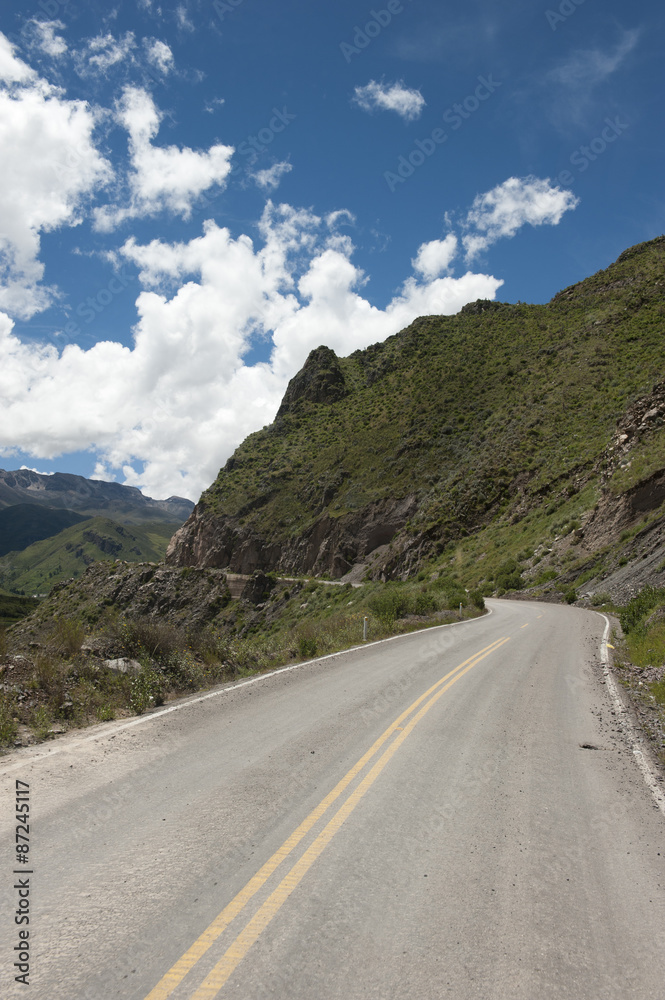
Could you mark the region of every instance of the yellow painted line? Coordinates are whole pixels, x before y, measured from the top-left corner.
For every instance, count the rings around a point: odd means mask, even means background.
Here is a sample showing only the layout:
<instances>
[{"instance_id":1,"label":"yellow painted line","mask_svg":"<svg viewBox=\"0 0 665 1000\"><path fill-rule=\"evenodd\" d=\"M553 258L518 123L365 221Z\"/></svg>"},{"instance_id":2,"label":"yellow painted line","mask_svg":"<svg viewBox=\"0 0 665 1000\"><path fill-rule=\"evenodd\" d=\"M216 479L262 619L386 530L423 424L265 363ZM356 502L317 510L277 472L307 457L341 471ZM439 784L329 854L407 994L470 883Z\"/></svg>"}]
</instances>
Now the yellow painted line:
<instances>
[{"instance_id":1,"label":"yellow painted line","mask_svg":"<svg viewBox=\"0 0 665 1000\"><path fill-rule=\"evenodd\" d=\"M212 922L187 951L171 968L147 996L144 1000L166 1000L249 901L261 888L279 866L289 855L393 733L401 728L400 724L433 692L457 672L479 656L487 655L507 640L501 638L461 663L427 690L392 723L334 788L306 818Z\"/></svg>"},{"instance_id":2,"label":"yellow painted line","mask_svg":"<svg viewBox=\"0 0 665 1000\"><path fill-rule=\"evenodd\" d=\"M250 920L200 986L191 996L189 1000L213 1000L250 949L361 800L403 742L430 709L454 683L492 652L508 641L506 636L491 649L478 655L463 669L458 668L455 676L431 697L386 749L354 791L349 796L293 867ZM444 678L434 687L439 687Z\"/></svg>"},{"instance_id":3,"label":"yellow painted line","mask_svg":"<svg viewBox=\"0 0 665 1000\"><path fill-rule=\"evenodd\" d=\"M537 617L538 619L543 617L543 614L539 614Z\"/></svg>"},{"instance_id":4,"label":"yellow painted line","mask_svg":"<svg viewBox=\"0 0 665 1000\"><path fill-rule=\"evenodd\" d=\"M528 624L530 623L525 623L519 628L522 629L528 627Z\"/></svg>"}]
</instances>

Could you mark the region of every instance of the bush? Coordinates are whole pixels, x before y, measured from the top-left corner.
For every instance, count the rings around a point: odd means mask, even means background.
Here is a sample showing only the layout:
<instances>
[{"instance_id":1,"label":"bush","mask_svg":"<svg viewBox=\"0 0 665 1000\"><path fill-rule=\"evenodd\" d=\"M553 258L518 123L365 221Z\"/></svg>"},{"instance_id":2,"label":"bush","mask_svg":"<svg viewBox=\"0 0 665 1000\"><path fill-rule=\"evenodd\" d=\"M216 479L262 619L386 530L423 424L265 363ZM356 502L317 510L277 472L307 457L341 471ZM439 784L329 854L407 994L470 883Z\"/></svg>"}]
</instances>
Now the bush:
<instances>
[{"instance_id":1,"label":"bush","mask_svg":"<svg viewBox=\"0 0 665 1000\"><path fill-rule=\"evenodd\" d=\"M316 637L311 635L300 635L298 639L298 651L300 656L304 658L311 658L317 655L318 646Z\"/></svg>"},{"instance_id":2,"label":"bush","mask_svg":"<svg viewBox=\"0 0 665 1000\"><path fill-rule=\"evenodd\" d=\"M651 586L646 586L635 597L630 600L620 615L620 621L623 631L627 634L639 627L643 618L651 611L661 604L665 603L665 588L655 588Z\"/></svg>"},{"instance_id":3,"label":"bush","mask_svg":"<svg viewBox=\"0 0 665 1000\"><path fill-rule=\"evenodd\" d=\"M651 691L659 705L665 705L665 679L656 682L651 685Z\"/></svg>"},{"instance_id":4,"label":"bush","mask_svg":"<svg viewBox=\"0 0 665 1000\"><path fill-rule=\"evenodd\" d=\"M438 610L438 605L434 595L428 592L422 592L418 594L417 593L414 604L414 612L416 615L425 616L432 614Z\"/></svg>"},{"instance_id":5,"label":"bush","mask_svg":"<svg viewBox=\"0 0 665 1000\"><path fill-rule=\"evenodd\" d=\"M410 595L400 588L387 586L387 587L371 595L368 601L368 607L379 620L388 624L412 612L414 607L414 603Z\"/></svg>"},{"instance_id":6,"label":"bush","mask_svg":"<svg viewBox=\"0 0 665 1000\"><path fill-rule=\"evenodd\" d=\"M577 599L577 593L574 587L571 586L565 590L563 594L564 600L569 604L573 604Z\"/></svg>"},{"instance_id":7,"label":"bush","mask_svg":"<svg viewBox=\"0 0 665 1000\"><path fill-rule=\"evenodd\" d=\"M3 700L0 706L0 745L9 744L15 739L17 732L17 724L14 718L14 713L18 707L12 702Z\"/></svg>"},{"instance_id":8,"label":"bush","mask_svg":"<svg viewBox=\"0 0 665 1000\"><path fill-rule=\"evenodd\" d=\"M83 624L77 619L56 619L53 632L49 638L49 644L57 653L69 657L76 656L80 651L85 635Z\"/></svg>"},{"instance_id":9,"label":"bush","mask_svg":"<svg viewBox=\"0 0 665 1000\"><path fill-rule=\"evenodd\" d=\"M485 603L483 595L481 591L476 589L477 590L473 590L469 593L469 597L473 606L481 611L485 610Z\"/></svg>"},{"instance_id":10,"label":"bush","mask_svg":"<svg viewBox=\"0 0 665 1000\"><path fill-rule=\"evenodd\" d=\"M520 568L514 559L509 559L501 563L495 575L495 585L497 590L505 591L510 590L518 590L522 589L523 581Z\"/></svg>"},{"instance_id":11,"label":"bush","mask_svg":"<svg viewBox=\"0 0 665 1000\"><path fill-rule=\"evenodd\" d=\"M117 638L120 642L125 656L138 659L145 658L164 662L180 648L186 644L185 637L175 628L167 623L143 618L139 618L131 620L124 620L113 628L113 638Z\"/></svg>"},{"instance_id":12,"label":"bush","mask_svg":"<svg viewBox=\"0 0 665 1000\"><path fill-rule=\"evenodd\" d=\"M30 723L34 735L37 740L43 740L47 738L49 734L50 724L50 718L49 713L46 707L42 705L36 708L32 716Z\"/></svg>"},{"instance_id":13,"label":"bush","mask_svg":"<svg viewBox=\"0 0 665 1000\"><path fill-rule=\"evenodd\" d=\"M164 703L163 680L151 666L142 666L140 673L131 681L130 707L136 714L140 715L153 705L160 705Z\"/></svg>"},{"instance_id":14,"label":"bush","mask_svg":"<svg viewBox=\"0 0 665 1000\"><path fill-rule=\"evenodd\" d=\"M210 656L208 660L210 666L217 666L218 670L206 671L205 666L198 662L192 653L188 651L171 654L164 666L165 673L169 681L175 688L187 690L196 690L203 686L206 680L211 679L219 673L223 673L223 669L219 660L215 661Z\"/></svg>"}]
</instances>

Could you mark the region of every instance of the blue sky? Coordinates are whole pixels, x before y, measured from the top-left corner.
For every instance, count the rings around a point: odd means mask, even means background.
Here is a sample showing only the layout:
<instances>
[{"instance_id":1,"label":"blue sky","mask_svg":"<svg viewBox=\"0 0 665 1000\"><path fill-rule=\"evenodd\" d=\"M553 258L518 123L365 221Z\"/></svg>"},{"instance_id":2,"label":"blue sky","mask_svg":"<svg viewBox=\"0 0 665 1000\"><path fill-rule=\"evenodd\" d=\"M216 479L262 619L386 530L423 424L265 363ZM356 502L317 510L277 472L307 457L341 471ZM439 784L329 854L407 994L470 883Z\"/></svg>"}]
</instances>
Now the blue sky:
<instances>
[{"instance_id":1,"label":"blue sky","mask_svg":"<svg viewBox=\"0 0 665 1000\"><path fill-rule=\"evenodd\" d=\"M608 0L562 0L558 3L404 0L381 3L238 0L78 4L59 0L8 2L0 17L0 464L71 472L134 484L156 498L178 493L196 499L243 437L271 421L289 379L321 342L343 354L388 337L422 313L452 313L478 297L539 302L612 262L624 248L663 233L663 7L650 0L631 6Z\"/></svg>"}]
</instances>

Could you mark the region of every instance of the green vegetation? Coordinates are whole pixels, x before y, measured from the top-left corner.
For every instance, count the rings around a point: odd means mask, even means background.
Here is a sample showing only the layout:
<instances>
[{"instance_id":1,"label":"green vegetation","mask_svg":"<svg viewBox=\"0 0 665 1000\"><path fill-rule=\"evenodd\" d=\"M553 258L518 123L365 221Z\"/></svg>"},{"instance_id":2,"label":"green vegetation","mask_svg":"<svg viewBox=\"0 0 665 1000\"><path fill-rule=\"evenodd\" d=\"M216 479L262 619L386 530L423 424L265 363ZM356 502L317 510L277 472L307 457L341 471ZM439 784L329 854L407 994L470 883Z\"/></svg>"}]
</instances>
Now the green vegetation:
<instances>
[{"instance_id":1,"label":"green vegetation","mask_svg":"<svg viewBox=\"0 0 665 1000\"><path fill-rule=\"evenodd\" d=\"M190 628L158 617L121 615L111 604L99 607L92 628L83 580L69 585L71 614L53 619L45 601L42 619L32 616L30 632L9 632L0 651L8 666L1 668L11 680L10 689L0 695L0 747L12 745L22 726L37 740L48 738L55 731L132 714L141 714L177 696L302 659L314 657L362 644L365 619L370 641L459 619L475 617L484 608L482 594L469 594L448 578L440 578L426 582L371 584L357 589L314 581L292 581L286 589L276 578L267 602L258 607L244 601L210 608L211 617L205 624ZM107 663L121 658L132 662L126 673L111 668ZM11 656L13 649L25 649L25 636L32 636L30 655ZM106 569L112 579L113 566Z\"/></svg>"},{"instance_id":2,"label":"green vegetation","mask_svg":"<svg viewBox=\"0 0 665 1000\"><path fill-rule=\"evenodd\" d=\"M246 438L201 500L212 517L224 517L272 542L287 544L310 528L324 510L333 521L377 501L416 495L418 507L404 533L429 540L431 556L459 541L465 559L470 551L470 534L481 528L478 548L488 553L503 525L518 542L518 551L509 551L484 579L505 592L523 586L523 560L516 558L520 549L541 545L556 521L569 535L582 514L595 504L600 486L598 464L623 409L662 377L662 326L665 313L661 284L665 254L665 238L627 250L611 267L560 293L548 305L497 304L491 309L464 308L458 316L425 316L389 340L336 361L335 390L318 403L310 390L321 374L306 367L297 377L308 392L290 394L288 406L271 426ZM656 431L641 444L643 455L618 476L640 475L662 462L662 432ZM522 538L514 524L530 515L530 525ZM395 575L403 571L399 553L387 565ZM330 358L326 354L324 374L330 383ZM574 500L585 490L587 505Z\"/></svg>"},{"instance_id":3,"label":"green vegetation","mask_svg":"<svg viewBox=\"0 0 665 1000\"><path fill-rule=\"evenodd\" d=\"M642 589L638 595L630 600L620 615L620 623L625 634L644 634L647 619L654 610L665 606L665 588L655 588L650 585Z\"/></svg>"},{"instance_id":4,"label":"green vegetation","mask_svg":"<svg viewBox=\"0 0 665 1000\"><path fill-rule=\"evenodd\" d=\"M0 557L11 551L20 551L37 541L51 537L66 529L85 520L86 517L69 510L49 508L43 505L25 503L10 506L0 510Z\"/></svg>"},{"instance_id":5,"label":"green vegetation","mask_svg":"<svg viewBox=\"0 0 665 1000\"><path fill-rule=\"evenodd\" d=\"M49 538L33 543L20 552L11 552L0 559L0 586L15 593L40 594L48 593L54 585L65 579L80 576L90 564L98 560L157 561L163 558L169 541L178 525L155 522L138 526L121 525L107 518L96 517L84 520Z\"/></svg>"},{"instance_id":6,"label":"green vegetation","mask_svg":"<svg viewBox=\"0 0 665 1000\"><path fill-rule=\"evenodd\" d=\"M661 710L665 707L665 589L646 586L621 610L620 620L626 639L627 652L631 662L637 669L638 675L646 677L646 685L640 679L638 688L633 687L633 694L639 696L643 693L639 688L643 688Z\"/></svg>"},{"instance_id":7,"label":"green vegetation","mask_svg":"<svg viewBox=\"0 0 665 1000\"><path fill-rule=\"evenodd\" d=\"M39 601L31 597L18 596L6 594L0 591L0 627L7 626L12 624L29 614L38 606Z\"/></svg>"}]
</instances>

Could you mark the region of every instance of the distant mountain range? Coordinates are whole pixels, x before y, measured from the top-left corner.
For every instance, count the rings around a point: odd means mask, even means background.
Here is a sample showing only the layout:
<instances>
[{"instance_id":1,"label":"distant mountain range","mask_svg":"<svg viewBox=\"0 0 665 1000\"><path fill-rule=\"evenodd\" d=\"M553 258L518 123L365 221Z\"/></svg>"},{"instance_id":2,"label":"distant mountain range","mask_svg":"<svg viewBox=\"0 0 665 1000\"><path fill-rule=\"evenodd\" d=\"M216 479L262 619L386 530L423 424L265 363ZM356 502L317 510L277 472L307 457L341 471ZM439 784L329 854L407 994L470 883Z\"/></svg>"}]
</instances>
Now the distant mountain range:
<instances>
[{"instance_id":1,"label":"distant mountain range","mask_svg":"<svg viewBox=\"0 0 665 1000\"><path fill-rule=\"evenodd\" d=\"M21 504L37 504L52 508L65 509L90 516L102 515L124 524L137 524L152 520L182 523L193 510L194 505L190 500L176 496L163 500L154 500L143 495L137 488L110 482L91 480L75 475L63 473L44 475L25 469L14 471L0 470L0 508Z\"/></svg>"},{"instance_id":2,"label":"distant mountain range","mask_svg":"<svg viewBox=\"0 0 665 1000\"><path fill-rule=\"evenodd\" d=\"M15 471L0 470L0 587L15 593L45 593L64 578L79 576L89 564L98 560L121 559L127 561L159 560L163 557L169 538L195 507L191 501L180 497L156 500L146 497L136 488L63 473L45 475L23 469Z\"/></svg>"}]
</instances>

